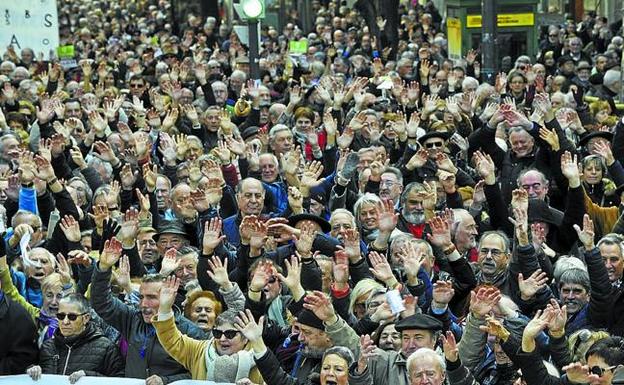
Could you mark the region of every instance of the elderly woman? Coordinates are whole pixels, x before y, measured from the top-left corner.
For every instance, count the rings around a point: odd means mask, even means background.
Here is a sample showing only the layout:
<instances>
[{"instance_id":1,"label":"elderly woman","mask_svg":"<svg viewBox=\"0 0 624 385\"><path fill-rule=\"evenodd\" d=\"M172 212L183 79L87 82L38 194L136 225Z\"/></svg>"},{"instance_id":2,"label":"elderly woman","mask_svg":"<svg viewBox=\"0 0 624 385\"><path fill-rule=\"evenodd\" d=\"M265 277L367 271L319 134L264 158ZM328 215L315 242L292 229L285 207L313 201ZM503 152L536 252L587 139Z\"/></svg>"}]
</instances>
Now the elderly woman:
<instances>
[{"instance_id":1,"label":"elderly woman","mask_svg":"<svg viewBox=\"0 0 624 385\"><path fill-rule=\"evenodd\" d=\"M615 192L617 187L613 181L606 177L607 168L604 160L599 155L591 155L584 158L581 162L581 175L585 191L593 202L601 206L613 206L619 204L619 199Z\"/></svg>"},{"instance_id":2,"label":"elderly woman","mask_svg":"<svg viewBox=\"0 0 624 385\"><path fill-rule=\"evenodd\" d=\"M48 374L69 375L69 381L73 384L84 376L99 376L122 377L124 373L124 362L116 345L103 335L91 321L90 314L90 307L86 299L80 294L70 294L59 301L59 310L56 315L59 326L54 335L54 339L47 340L41 348L39 365L35 365L27 370L27 374L35 381L40 379L42 373Z\"/></svg>"},{"instance_id":3,"label":"elderly woman","mask_svg":"<svg viewBox=\"0 0 624 385\"><path fill-rule=\"evenodd\" d=\"M216 318L223 312L222 304L217 299L213 292L207 291L195 291L188 296L184 309L184 315L201 329L206 332L208 332L214 327Z\"/></svg>"},{"instance_id":4,"label":"elderly woman","mask_svg":"<svg viewBox=\"0 0 624 385\"><path fill-rule=\"evenodd\" d=\"M152 323L156 330L158 340L169 355L190 371L193 380L206 380L218 382L235 382L246 377L255 383L262 383L262 379L255 367L253 353L246 350L248 341L235 327L236 312L227 311L218 316L212 333L213 337L207 340L197 340L182 334L176 326L172 308L180 282L176 277L169 277L160 291L159 314L153 318Z\"/></svg>"}]
</instances>

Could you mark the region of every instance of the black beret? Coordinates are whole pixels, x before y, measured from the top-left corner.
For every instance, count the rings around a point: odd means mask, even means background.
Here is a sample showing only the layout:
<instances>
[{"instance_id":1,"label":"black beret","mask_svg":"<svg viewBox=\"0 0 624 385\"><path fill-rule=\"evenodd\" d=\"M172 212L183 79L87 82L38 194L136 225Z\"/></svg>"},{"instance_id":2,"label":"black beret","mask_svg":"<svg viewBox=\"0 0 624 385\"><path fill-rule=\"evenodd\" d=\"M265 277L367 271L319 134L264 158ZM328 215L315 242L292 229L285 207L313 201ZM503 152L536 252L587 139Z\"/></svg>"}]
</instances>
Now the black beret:
<instances>
[{"instance_id":1,"label":"black beret","mask_svg":"<svg viewBox=\"0 0 624 385\"><path fill-rule=\"evenodd\" d=\"M290 226L295 227L298 222L302 220L310 220L316 222L320 226L323 233L329 233L331 230L331 225L324 219L318 216L307 213L303 213L301 214L292 215L288 218Z\"/></svg>"},{"instance_id":2,"label":"black beret","mask_svg":"<svg viewBox=\"0 0 624 385\"><path fill-rule=\"evenodd\" d=\"M314 313L306 309L304 309L298 313L297 318L297 322L304 325L323 331L325 330L325 328L322 320L317 317Z\"/></svg>"},{"instance_id":3,"label":"black beret","mask_svg":"<svg viewBox=\"0 0 624 385\"><path fill-rule=\"evenodd\" d=\"M259 127L255 126L251 126L246 128L241 132L241 136L243 140L246 140L251 137L259 133Z\"/></svg>"},{"instance_id":4,"label":"black beret","mask_svg":"<svg viewBox=\"0 0 624 385\"><path fill-rule=\"evenodd\" d=\"M398 322L395 326L396 330L400 332L406 330L432 330L430 331L442 330L443 326L442 322L435 318L431 316L424 314L419 313L405 318Z\"/></svg>"}]
</instances>

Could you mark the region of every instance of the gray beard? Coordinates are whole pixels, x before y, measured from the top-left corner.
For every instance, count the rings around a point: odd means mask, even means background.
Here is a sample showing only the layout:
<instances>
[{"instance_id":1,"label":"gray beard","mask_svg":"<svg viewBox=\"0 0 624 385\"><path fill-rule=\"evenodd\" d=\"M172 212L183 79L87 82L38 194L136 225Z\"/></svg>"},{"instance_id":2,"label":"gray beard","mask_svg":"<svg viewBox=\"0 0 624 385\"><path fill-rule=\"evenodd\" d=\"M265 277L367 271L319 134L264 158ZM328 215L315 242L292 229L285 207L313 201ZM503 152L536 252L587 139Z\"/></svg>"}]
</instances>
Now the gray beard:
<instances>
[{"instance_id":1,"label":"gray beard","mask_svg":"<svg viewBox=\"0 0 624 385\"><path fill-rule=\"evenodd\" d=\"M424 212L420 213L411 213L403 212L403 216L408 223L413 224L423 224L425 221L425 216Z\"/></svg>"}]
</instances>

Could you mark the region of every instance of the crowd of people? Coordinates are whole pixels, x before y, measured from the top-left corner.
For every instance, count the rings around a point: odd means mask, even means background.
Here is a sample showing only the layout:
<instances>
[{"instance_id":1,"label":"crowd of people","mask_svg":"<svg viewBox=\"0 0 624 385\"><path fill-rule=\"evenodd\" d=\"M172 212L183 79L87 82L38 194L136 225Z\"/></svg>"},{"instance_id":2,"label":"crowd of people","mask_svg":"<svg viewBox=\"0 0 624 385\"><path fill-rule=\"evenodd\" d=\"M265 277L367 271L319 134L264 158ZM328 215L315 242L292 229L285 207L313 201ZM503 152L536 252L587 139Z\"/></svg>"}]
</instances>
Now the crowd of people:
<instances>
[{"instance_id":1,"label":"crowd of people","mask_svg":"<svg viewBox=\"0 0 624 385\"><path fill-rule=\"evenodd\" d=\"M258 80L251 77L249 48L219 18L193 15L174 24L169 0L149 1L72 0L58 3L61 45L74 45L74 62L8 46L0 63L0 330L0 375L27 374L35 381L55 373L77 383L86 375L145 379L146 385L162 385L185 379L253 385L460 385L624 384L624 217L620 215L624 189L624 123L616 101L620 85L621 25L589 12L582 21L544 28L538 52L503 59L494 85L482 79L479 47L472 47L461 60L449 60L443 18L434 5L400 4L397 18L370 18L371 6L350 8L338 1L313 1L314 31L302 31L295 11L283 29L262 25ZM306 38L308 52L290 52L291 42Z\"/></svg>"}]
</instances>

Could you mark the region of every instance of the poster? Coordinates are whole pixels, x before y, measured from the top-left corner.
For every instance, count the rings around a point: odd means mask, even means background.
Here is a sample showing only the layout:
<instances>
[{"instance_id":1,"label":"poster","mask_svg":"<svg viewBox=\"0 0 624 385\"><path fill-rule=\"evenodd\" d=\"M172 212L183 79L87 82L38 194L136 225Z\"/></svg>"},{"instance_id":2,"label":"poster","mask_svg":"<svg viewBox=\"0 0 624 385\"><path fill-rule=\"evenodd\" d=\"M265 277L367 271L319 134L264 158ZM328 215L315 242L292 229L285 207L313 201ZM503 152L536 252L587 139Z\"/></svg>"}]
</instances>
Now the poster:
<instances>
[{"instance_id":1,"label":"poster","mask_svg":"<svg viewBox=\"0 0 624 385\"><path fill-rule=\"evenodd\" d=\"M51 50L55 52L59 44L59 30L56 0L28 0L12 1L8 1L2 1L0 7L0 52L4 53L9 45L13 46L18 56L23 48L32 48L36 58L41 51L47 60Z\"/></svg>"}]
</instances>

